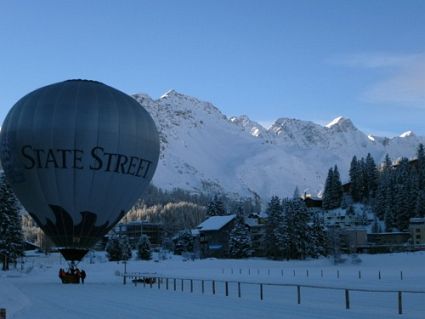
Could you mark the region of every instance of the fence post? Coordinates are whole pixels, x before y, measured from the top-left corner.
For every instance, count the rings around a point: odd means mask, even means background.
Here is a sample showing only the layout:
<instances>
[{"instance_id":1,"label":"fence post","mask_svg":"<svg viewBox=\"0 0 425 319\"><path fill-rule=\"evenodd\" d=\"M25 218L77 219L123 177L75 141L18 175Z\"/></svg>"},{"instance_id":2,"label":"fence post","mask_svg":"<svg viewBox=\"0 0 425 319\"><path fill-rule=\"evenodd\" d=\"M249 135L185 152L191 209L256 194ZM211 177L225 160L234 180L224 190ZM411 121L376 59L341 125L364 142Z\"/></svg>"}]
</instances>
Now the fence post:
<instances>
[{"instance_id":1,"label":"fence post","mask_svg":"<svg viewBox=\"0 0 425 319\"><path fill-rule=\"evenodd\" d=\"M204 294L205 286L204 285L204 281L203 279L201 283L202 288L201 288L202 290L202 294Z\"/></svg>"},{"instance_id":2,"label":"fence post","mask_svg":"<svg viewBox=\"0 0 425 319\"><path fill-rule=\"evenodd\" d=\"M176 291L176 278L174 278L174 291Z\"/></svg>"},{"instance_id":3,"label":"fence post","mask_svg":"<svg viewBox=\"0 0 425 319\"><path fill-rule=\"evenodd\" d=\"M142 277L143 283L143 288L145 288L146 284L145 277Z\"/></svg>"},{"instance_id":4,"label":"fence post","mask_svg":"<svg viewBox=\"0 0 425 319\"><path fill-rule=\"evenodd\" d=\"M228 281L226 281L225 284L225 295L228 296Z\"/></svg>"},{"instance_id":5,"label":"fence post","mask_svg":"<svg viewBox=\"0 0 425 319\"><path fill-rule=\"evenodd\" d=\"M321 278L323 278L323 270L321 268Z\"/></svg>"},{"instance_id":6,"label":"fence post","mask_svg":"<svg viewBox=\"0 0 425 319\"><path fill-rule=\"evenodd\" d=\"M157 278L158 282L157 284L158 288L159 290L160 288L160 284L161 278L159 277Z\"/></svg>"},{"instance_id":7,"label":"fence post","mask_svg":"<svg viewBox=\"0 0 425 319\"><path fill-rule=\"evenodd\" d=\"M299 285L297 285L297 303L300 304L301 302L301 290Z\"/></svg>"},{"instance_id":8,"label":"fence post","mask_svg":"<svg viewBox=\"0 0 425 319\"><path fill-rule=\"evenodd\" d=\"M127 278L126 273L124 273L123 278L123 285L126 285L126 276ZM1 316L0 318L1 319Z\"/></svg>"},{"instance_id":9,"label":"fence post","mask_svg":"<svg viewBox=\"0 0 425 319\"><path fill-rule=\"evenodd\" d=\"M404 272L400 271L400 279L403 280L403 273Z\"/></svg>"},{"instance_id":10,"label":"fence post","mask_svg":"<svg viewBox=\"0 0 425 319\"><path fill-rule=\"evenodd\" d=\"M215 294L215 280L213 280L212 283L212 290L214 296Z\"/></svg>"},{"instance_id":11,"label":"fence post","mask_svg":"<svg viewBox=\"0 0 425 319\"><path fill-rule=\"evenodd\" d=\"M191 278L190 285L190 292L193 293L193 281Z\"/></svg>"},{"instance_id":12,"label":"fence post","mask_svg":"<svg viewBox=\"0 0 425 319\"><path fill-rule=\"evenodd\" d=\"M138 278L136 277L134 278L134 282L135 288L137 285Z\"/></svg>"},{"instance_id":13,"label":"fence post","mask_svg":"<svg viewBox=\"0 0 425 319\"><path fill-rule=\"evenodd\" d=\"M306 272L306 276L308 279L309 275L309 272L307 268Z\"/></svg>"},{"instance_id":14,"label":"fence post","mask_svg":"<svg viewBox=\"0 0 425 319\"><path fill-rule=\"evenodd\" d=\"M249 267L248 272L249 277L251 274L251 269Z\"/></svg>"},{"instance_id":15,"label":"fence post","mask_svg":"<svg viewBox=\"0 0 425 319\"><path fill-rule=\"evenodd\" d=\"M337 271L337 277L339 280L340 277L340 273L338 269Z\"/></svg>"},{"instance_id":16,"label":"fence post","mask_svg":"<svg viewBox=\"0 0 425 319\"><path fill-rule=\"evenodd\" d=\"M6 319L6 309L4 308L0 308L0 319Z\"/></svg>"},{"instance_id":17,"label":"fence post","mask_svg":"<svg viewBox=\"0 0 425 319\"><path fill-rule=\"evenodd\" d=\"M381 280L381 270L380 272L379 270L378 275L379 280Z\"/></svg>"},{"instance_id":18,"label":"fence post","mask_svg":"<svg viewBox=\"0 0 425 319\"><path fill-rule=\"evenodd\" d=\"M345 295L346 309L350 309L350 303L349 294L349 290L347 289L345 289Z\"/></svg>"},{"instance_id":19,"label":"fence post","mask_svg":"<svg viewBox=\"0 0 425 319\"><path fill-rule=\"evenodd\" d=\"M184 289L184 279L181 279L181 290L183 293Z\"/></svg>"},{"instance_id":20,"label":"fence post","mask_svg":"<svg viewBox=\"0 0 425 319\"><path fill-rule=\"evenodd\" d=\"M281 272L281 276L284 277L284 272L282 268Z\"/></svg>"},{"instance_id":21,"label":"fence post","mask_svg":"<svg viewBox=\"0 0 425 319\"><path fill-rule=\"evenodd\" d=\"M169 288L169 280L167 276L166 281L166 290L170 289Z\"/></svg>"},{"instance_id":22,"label":"fence post","mask_svg":"<svg viewBox=\"0 0 425 319\"><path fill-rule=\"evenodd\" d=\"M241 285L239 281L238 284L238 297L241 298Z\"/></svg>"},{"instance_id":23,"label":"fence post","mask_svg":"<svg viewBox=\"0 0 425 319\"><path fill-rule=\"evenodd\" d=\"M260 283L260 300L263 300L263 285L264 284Z\"/></svg>"},{"instance_id":24,"label":"fence post","mask_svg":"<svg viewBox=\"0 0 425 319\"><path fill-rule=\"evenodd\" d=\"M358 278L361 279L361 271L359 271L358 274Z\"/></svg>"},{"instance_id":25,"label":"fence post","mask_svg":"<svg viewBox=\"0 0 425 319\"><path fill-rule=\"evenodd\" d=\"M153 280L154 279L150 278L149 281L150 288L152 288Z\"/></svg>"},{"instance_id":26,"label":"fence post","mask_svg":"<svg viewBox=\"0 0 425 319\"><path fill-rule=\"evenodd\" d=\"M402 293L400 290L398 293L398 314L402 314L403 313L402 308Z\"/></svg>"},{"instance_id":27,"label":"fence post","mask_svg":"<svg viewBox=\"0 0 425 319\"><path fill-rule=\"evenodd\" d=\"M239 274L242 274L242 269L240 267L239 272Z\"/></svg>"}]
</instances>

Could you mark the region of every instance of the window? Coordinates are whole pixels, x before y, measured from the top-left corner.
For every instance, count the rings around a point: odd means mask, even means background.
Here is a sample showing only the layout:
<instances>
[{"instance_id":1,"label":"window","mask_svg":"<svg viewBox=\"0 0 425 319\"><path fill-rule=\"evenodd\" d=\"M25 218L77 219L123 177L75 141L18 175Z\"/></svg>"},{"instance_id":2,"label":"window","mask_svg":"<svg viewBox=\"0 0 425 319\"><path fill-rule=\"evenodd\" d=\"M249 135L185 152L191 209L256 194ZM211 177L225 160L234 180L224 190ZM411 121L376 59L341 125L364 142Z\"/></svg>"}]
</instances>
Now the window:
<instances>
[{"instance_id":1,"label":"window","mask_svg":"<svg viewBox=\"0 0 425 319\"><path fill-rule=\"evenodd\" d=\"M417 234L416 237L416 239L421 239L421 235L419 234Z\"/></svg>"}]
</instances>

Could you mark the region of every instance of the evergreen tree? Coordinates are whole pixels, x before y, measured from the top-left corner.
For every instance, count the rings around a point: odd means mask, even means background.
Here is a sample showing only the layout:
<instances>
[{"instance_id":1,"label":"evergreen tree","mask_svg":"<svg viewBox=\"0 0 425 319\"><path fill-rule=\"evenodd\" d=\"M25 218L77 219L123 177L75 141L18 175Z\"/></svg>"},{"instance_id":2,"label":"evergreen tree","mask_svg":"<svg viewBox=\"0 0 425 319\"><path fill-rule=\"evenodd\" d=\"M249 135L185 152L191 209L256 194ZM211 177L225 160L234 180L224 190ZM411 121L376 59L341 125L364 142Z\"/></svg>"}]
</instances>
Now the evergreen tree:
<instances>
[{"instance_id":1,"label":"evergreen tree","mask_svg":"<svg viewBox=\"0 0 425 319\"><path fill-rule=\"evenodd\" d=\"M333 175L334 172L332 168L330 168L326 179L325 186L322 198L322 205L323 209L328 210L333 209L332 202L332 190L334 178Z\"/></svg>"},{"instance_id":2,"label":"evergreen tree","mask_svg":"<svg viewBox=\"0 0 425 319\"><path fill-rule=\"evenodd\" d=\"M118 261L122 259L122 247L120 243L120 240L118 236L114 234L109 239L105 248L105 249L107 253L107 257L109 261Z\"/></svg>"},{"instance_id":3,"label":"evergreen tree","mask_svg":"<svg viewBox=\"0 0 425 319\"><path fill-rule=\"evenodd\" d=\"M411 199L415 196L414 191L414 179L412 175L411 176L409 161L407 158L402 158L395 172L395 182L394 189L395 187L394 206L394 219L395 224L399 230L403 231L407 230L409 223L410 218L413 217L414 209L416 205L416 201Z\"/></svg>"},{"instance_id":4,"label":"evergreen tree","mask_svg":"<svg viewBox=\"0 0 425 319\"><path fill-rule=\"evenodd\" d=\"M418 193L416 201L415 210L415 216L418 217L425 217L425 190L419 190Z\"/></svg>"},{"instance_id":5,"label":"evergreen tree","mask_svg":"<svg viewBox=\"0 0 425 319\"><path fill-rule=\"evenodd\" d=\"M208 204L207 211L207 215L210 216L222 216L227 215L226 211L225 210L223 201L220 199L219 199L217 195L215 195L213 200Z\"/></svg>"},{"instance_id":6,"label":"evergreen tree","mask_svg":"<svg viewBox=\"0 0 425 319\"><path fill-rule=\"evenodd\" d=\"M126 260L130 259L132 254L131 251L131 247L129 243L128 238L127 236L119 236L115 234L113 234L109 239L108 241L105 249L107 253L107 257L109 261L115 261Z\"/></svg>"},{"instance_id":7,"label":"evergreen tree","mask_svg":"<svg viewBox=\"0 0 425 319\"><path fill-rule=\"evenodd\" d=\"M19 257L23 256L24 248L24 242L20 215L18 207L18 202L12 190L6 180L4 174L0 178L0 258L3 264L3 270L9 270L9 263L16 263Z\"/></svg>"},{"instance_id":8,"label":"evergreen tree","mask_svg":"<svg viewBox=\"0 0 425 319\"><path fill-rule=\"evenodd\" d=\"M349 173L351 186L350 187L350 191L352 198L354 202L358 202L361 201L363 192L362 188L363 184L362 177L362 170L360 162L358 161L356 156L354 156L351 161Z\"/></svg>"},{"instance_id":9,"label":"evergreen tree","mask_svg":"<svg viewBox=\"0 0 425 319\"><path fill-rule=\"evenodd\" d=\"M417 165L418 185L418 189L421 190L425 190L425 151L424 146L421 142L418 147L417 152Z\"/></svg>"},{"instance_id":10,"label":"evergreen tree","mask_svg":"<svg viewBox=\"0 0 425 319\"><path fill-rule=\"evenodd\" d=\"M231 230L229 234L228 253L229 257L234 258L245 258L250 256L252 252L252 245L250 232L248 227L245 224L241 208L236 217L236 221L234 226L232 230Z\"/></svg>"},{"instance_id":11,"label":"evergreen tree","mask_svg":"<svg viewBox=\"0 0 425 319\"><path fill-rule=\"evenodd\" d=\"M333 172L332 191L332 204L333 208L337 208L341 206L342 199L343 195L343 190L341 181L340 176L337 165L335 165L334 168Z\"/></svg>"},{"instance_id":12,"label":"evergreen tree","mask_svg":"<svg viewBox=\"0 0 425 319\"><path fill-rule=\"evenodd\" d=\"M379 174L378 183L374 203L374 210L376 215L381 219L392 220L392 216L394 215L392 211L394 206L393 204L394 196L394 176L392 168L392 162L390 158L387 153L381 173ZM385 218L386 214L388 216ZM393 227L392 225L389 226Z\"/></svg>"},{"instance_id":13,"label":"evergreen tree","mask_svg":"<svg viewBox=\"0 0 425 319\"><path fill-rule=\"evenodd\" d=\"M124 235L125 236L120 236L120 243L122 251L121 260L129 260L132 256L132 252L128 237Z\"/></svg>"},{"instance_id":14,"label":"evergreen tree","mask_svg":"<svg viewBox=\"0 0 425 319\"><path fill-rule=\"evenodd\" d=\"M294 259L305 259L308 255L309 250L309 246L311 241L310 233L308 224L309 220L309 215L305 203L301 200L292 200L287 202L285 213L285 217L287 221L288 242L288 246L289 258Z\"/></svg>"},{"instance_id":15,"label":"evergreen tree","mask_svg":"<svg viewBox=\"0 0 425 319\"><path fill-rule=\"evenodd\" d=\"M333 169L329 169L328 174L325 185L325 188L322 199L322 207L327 210L334 209L340 207L341 205L343 194L342 184L340 179L340 175L336 164Z\"/></svg>"},{"instance_id":16,"label":"evergreen tree","mask_svg":"<svg viewBox=\"0 0 425 319\"><path fill-rule=\"evenodd\" d=\"M369 152L366 158L365 168L365 172L367 186L366 187L368 191L367 196L368 199L376 197L375 196L378 185L378 179L379 175L377 167L373 158Z\"/></svg>"},{"instance_id":17,"label":"evergreen tree","mask_svg":"<svg viewBox=\"0 0 425 319\"><path fill-rule=\"evenodd\" d=\"M322 256L327 256L329 251L329 241L323 223L317 215L313 217L313 221L310 232L311 232L310 254L309 255L315 258Z\"/></svg>"},{"instance_id":18,"label":"evergreen tree","mask_svg":"<svg viewBox=\"0 0 425 319\"><path fill-rule=\"evenodd\" d=\"M279 258L281 254L280 253L279 245L277 244L276 233L276 229L282 221L283 217L282 206L280 200L278 196L273 196L270 201L268 205L267 211L268 215L266 226L265 246L267 247L267 255L273 258Z\"/></svg>"},{"instance_id":19,"label":"evergreen tree","mask_svg":"<svg viewBox=\"0 0 425 319\"><path fill-rule=\"evenodd\" d=\"M137 245L137 250L138 258L142 260L150 260L151 258L151 244L147 235L143 234L140 238Z\"/></svg>"},{"instance_id":20,"label":"evergreen tree","mask_svg":"<svg viewBox=\"0 0 425 319\"><path fill-rule=\"evenodd\" d=\"M186 230L179 232L179 233L175 241L174 253L180 255L183 253L188 252L193 252L194 248L194 239L192 234L190 230Z\"/></svg>"}]
</instances>

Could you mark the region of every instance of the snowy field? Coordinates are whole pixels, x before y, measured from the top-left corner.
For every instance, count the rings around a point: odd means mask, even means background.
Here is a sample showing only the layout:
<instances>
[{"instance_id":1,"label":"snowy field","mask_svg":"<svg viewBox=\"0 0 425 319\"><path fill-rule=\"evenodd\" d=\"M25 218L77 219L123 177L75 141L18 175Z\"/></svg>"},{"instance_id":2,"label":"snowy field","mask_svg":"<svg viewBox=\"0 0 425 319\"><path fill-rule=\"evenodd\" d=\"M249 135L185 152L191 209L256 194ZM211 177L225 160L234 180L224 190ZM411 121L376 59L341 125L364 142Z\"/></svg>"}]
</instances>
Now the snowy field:
<instances>
[{"instance_id":1,"label":"snowy field","mask_svg":"<svg viewBox=\"0 0 425 319\"><path fill-rule=\"evenodd\" d=\"M259 318L425 318L425 294L413 293L417 291L425 291L425 252L414 253L377 255L361 255L362 263L355 265L348 259L344 265L334 265L327 259L303 261L278 262L260 259L238 260L219 260L215 259L184 261L178 255L166 260L145 262L134 260L127 263L127 272L153 272L162 277L177 278L175 291L173 279L169 279L168 291L165 278L160 284L147 285L139 284L135 286L130 280L123 286L123 278L118 275L125 269L123 263L107 262L102 254L82 262L79 267L87 271L86 285L62 285L57 275L59 267L65 267L64 261L57 255L28 257L23 269L0 273L0 308L7 308L7 318L23 319L74 318L165 318L230 318L234 319ZM328 288L344 288L389 291L394 292L382 292L350 291L350 310L345 309L345 291ZM398 315L398 290L411 291L403 294L403 315ZM301 304L297 303L297 284L312 287L301 287ZM261 300L260 285L254 283L263 283L263 300ZM241 295L239 298L237 282L241 282ZM225 293L225 281L228 281L228 297ZM288 284L296 286L278 286L269 284ZM189 279L200 279L193 281L193 293ZM210 280L215 280L215 294ZM324 285L327 289L313 288ZM202 293L202 278L204 282L204 292Z\"/></svg>"}]
</instances>

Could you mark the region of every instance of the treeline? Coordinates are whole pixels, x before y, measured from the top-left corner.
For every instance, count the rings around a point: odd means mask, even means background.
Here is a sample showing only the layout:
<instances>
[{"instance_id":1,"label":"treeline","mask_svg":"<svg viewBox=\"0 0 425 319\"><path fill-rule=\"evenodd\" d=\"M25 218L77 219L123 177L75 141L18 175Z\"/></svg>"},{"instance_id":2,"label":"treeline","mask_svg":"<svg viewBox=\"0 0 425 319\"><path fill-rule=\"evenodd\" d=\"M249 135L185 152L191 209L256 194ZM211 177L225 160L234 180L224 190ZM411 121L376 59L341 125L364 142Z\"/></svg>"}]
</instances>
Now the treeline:
<instances>
[{"instance_id":1,"label":"treeline","mask_svg":"<svg viewBox=\"0 0 425 319\"><path fill-rule=\"evenodd\" d=\"M139 220L146 220L152 222L162 223L164 225L165 237L169 238L181 231L194 228L209 216L226 215L235 213L241 209L246 214L260 211L261 207L259 200L255 200L250 198L233 199L221 194L221 195L208 196L203 194L197 194L181 189L176 189L169 191L165 191L151 184L148 189L142 197L123 219L124 222Z\"/></svg>"},{"instance_id":2,"label":"treeline","mask_svg":"<svg viewBox=\"0 0 425 319\"><path fill-rule=\"evenodd\" d=\"M416 159L409 161L409 158L401 158L395 166L390 158L387 154L384 161L379 170L374 160L369 153L366 158L357 159L355 155L351 162L349 174L350 178L349 191L344 194L337 167L331 168L328 174L323 195L322 207L327 210L341 207L346 208L350 208L351 203L358 202L366 204L372 207L377 217L385 222L386 231L390 231L397 230L404 231L408 229L410 217L425 217L425 153L423 143L417 147Z\"/></svg>"}]
</instances>

